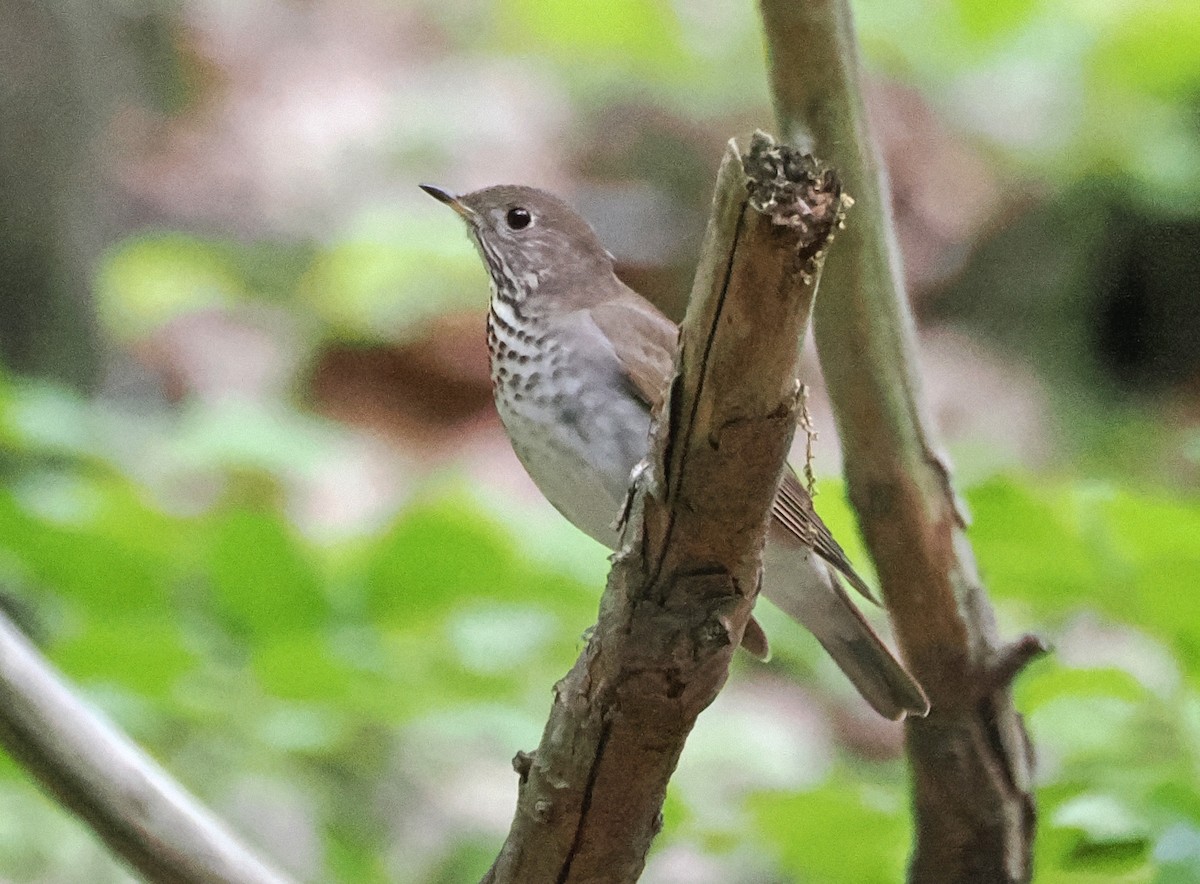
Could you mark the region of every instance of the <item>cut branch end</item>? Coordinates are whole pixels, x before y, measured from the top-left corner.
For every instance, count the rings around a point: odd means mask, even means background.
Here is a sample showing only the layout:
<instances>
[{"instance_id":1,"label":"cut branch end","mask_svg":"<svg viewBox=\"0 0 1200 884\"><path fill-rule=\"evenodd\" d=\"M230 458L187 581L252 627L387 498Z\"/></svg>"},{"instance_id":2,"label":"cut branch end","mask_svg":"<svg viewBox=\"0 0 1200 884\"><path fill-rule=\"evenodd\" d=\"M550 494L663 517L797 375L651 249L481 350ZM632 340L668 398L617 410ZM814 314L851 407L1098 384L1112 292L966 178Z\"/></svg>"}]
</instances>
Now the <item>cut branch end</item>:
<instances>
[{"instance_id":1,"label":"cut branch end","mask_svg":"<svg viewBox=\"0 0 1200 884\"><path fill-rule=\"evenodd\" d=\"M840 223L845 210L853 201L843 196L841 181L833 170L824 166L812 156L786 144L776 142L772 137L757 130L751 138L748 149L742 154L743 171L746 176L750 207L769 217L775 225L797 229L801 234L798 246L824 245L829 231Z\"/></svg>"}]
</instances>

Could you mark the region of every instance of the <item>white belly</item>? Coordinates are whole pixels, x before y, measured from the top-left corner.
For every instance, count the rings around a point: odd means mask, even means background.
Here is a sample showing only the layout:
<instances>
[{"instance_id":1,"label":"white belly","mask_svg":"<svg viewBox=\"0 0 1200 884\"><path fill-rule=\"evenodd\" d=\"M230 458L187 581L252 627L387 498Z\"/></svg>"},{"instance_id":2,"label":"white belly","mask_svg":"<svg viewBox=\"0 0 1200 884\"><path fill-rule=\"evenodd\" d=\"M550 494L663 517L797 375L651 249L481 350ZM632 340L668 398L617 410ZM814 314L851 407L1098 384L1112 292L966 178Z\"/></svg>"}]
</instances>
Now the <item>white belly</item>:
<instances>
[{"instance_id":1,"label":"white belly","mask_svg":"<svg viewBox=\"0 0 1200 884\"><path fill-rule=\"evenodd\" d=\"M542 318L539 332L520 331L521 319L515 307L494 296L489 317L493 388L497 409L519 459L550 503L580 530L612 549L619 540L613 524L623 504L632 471L648 451L650 418L647 407L633 395L612 348L584 312L566 313L552 320Z\"/></svg>"},{"instance_id":2,"label":"white belly","mask_svg":"<svg viewBox=\"0 0 1200 884\"><path fill-rule=\"evenodd\" d=\"M574 389L574 395L562 394L556 406L550 397L526 396L517 402L499 390L496 397L497 408L518 457L538 487L555 508L575 526L610 549L615 548L618 538L614 523L624 501L632 470L648 450L649 417L635 400L611 393Z\"/></svg>"}]
</instances>

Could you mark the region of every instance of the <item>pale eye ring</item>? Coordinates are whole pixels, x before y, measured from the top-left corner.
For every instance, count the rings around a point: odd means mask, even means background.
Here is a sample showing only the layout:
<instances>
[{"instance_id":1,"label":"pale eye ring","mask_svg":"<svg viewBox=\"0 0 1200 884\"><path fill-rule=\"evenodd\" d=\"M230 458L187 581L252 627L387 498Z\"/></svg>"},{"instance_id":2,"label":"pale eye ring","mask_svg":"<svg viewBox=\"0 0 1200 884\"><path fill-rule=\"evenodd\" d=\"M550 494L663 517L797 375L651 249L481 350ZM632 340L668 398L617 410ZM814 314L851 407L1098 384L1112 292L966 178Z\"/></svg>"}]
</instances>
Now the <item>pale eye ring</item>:
<instances>
[{"instance_id":1,"label":"pale eye ring","mask_svg":"<svg viewBox=\"0 0 1200 884\"><path fill-rule=\"evenodd\" d=\"M521 230L529 226L532 222L532 214L526 209L520 206L516 206L509 209L505 217L506 222L510 229L517 230Z\"/></svg>"}]
</instances>

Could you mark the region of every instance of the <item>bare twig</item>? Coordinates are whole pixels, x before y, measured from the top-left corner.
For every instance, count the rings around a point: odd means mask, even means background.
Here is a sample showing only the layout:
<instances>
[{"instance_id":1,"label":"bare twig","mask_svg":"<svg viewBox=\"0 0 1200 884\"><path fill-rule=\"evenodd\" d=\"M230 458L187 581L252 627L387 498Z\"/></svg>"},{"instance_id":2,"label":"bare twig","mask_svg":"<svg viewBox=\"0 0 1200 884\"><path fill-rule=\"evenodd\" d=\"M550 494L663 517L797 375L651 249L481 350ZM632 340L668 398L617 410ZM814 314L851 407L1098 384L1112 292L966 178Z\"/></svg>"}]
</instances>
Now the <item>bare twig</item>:
<instances>
[{"instance_id":1,"label":"bare twig","mask_svg":"<svg viewBox=\"0 0 1200 884\"><path fill-rule=\"evenodd\" d=\"M1048 653L1050 649L1039 636L1026 634L1003 648L993 661L987 672L986 692L1007 689L1021 672L1034 660Z\"/></svg>"},{"instance_id":2,"label":"bare twig","mask_svg":"<svg viewBox=\"0 0 1200 884\"><path fill-rule=\"evenodd\" d=\"M0 743L52 794L100 835L109 847L149 881L176 884L284 884L288 879L258 859L133 743L76 698L53 669L4 615L0 615Z\"/></svg>"},{"instance_id":3,"label":"bare twig","mask_svg":"<svg viewBox=\"0 0 1200 884\"><path fill-rule=\"evenodd\" d=\"M855 220L829 265L825 281L827 292L816 309L815 333L842 440L850 495L883 584L884 595L906 660L932 700L929 718L907 720L907 747L914 780L918 835L910 880L917 882L1012 882L1029 880L1035 815L1027 739L1008 692L1007 678L995 679L999 640L964 529L965 521L946 466L934 446L915 371L913 322L902 286L885 180L862 100L856 46L848 0L761 0L777 114L787 138L804 149L818 151L836 166L857 202Z\"/></svg>"},{"instance_id":4,"label":"bare twig","mask_svg":"<svg viewBox=\"0 0 1200 884\"><path fill-rule=\"evenodd\" d=\"M511 832L486 882L635 882L657 830L667 783L694 721L724 684L731 656L746 628L757 591L766 519L795 427L797 359L824 253L843 207L838 180L795 151L780 148L758 135L746 154L731 143L719 172L713 210L681 338L676 373L656 436L651 466L638 477L629 517L588 646L568 675L556 687L554 705L540 745L521 780L518 806Z\"/></svg>"}]
</instances>

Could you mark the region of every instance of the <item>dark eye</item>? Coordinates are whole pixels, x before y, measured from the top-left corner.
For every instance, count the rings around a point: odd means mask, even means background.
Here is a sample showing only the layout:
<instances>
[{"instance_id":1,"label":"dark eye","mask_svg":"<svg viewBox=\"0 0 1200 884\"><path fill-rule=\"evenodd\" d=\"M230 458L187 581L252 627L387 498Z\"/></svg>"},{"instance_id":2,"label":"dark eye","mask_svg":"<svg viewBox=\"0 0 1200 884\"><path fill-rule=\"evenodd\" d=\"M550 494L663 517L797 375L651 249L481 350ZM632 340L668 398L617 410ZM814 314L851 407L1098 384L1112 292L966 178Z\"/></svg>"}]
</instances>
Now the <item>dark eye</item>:
<instances>
[{"instance_id":1,"label":"dark eye","mask_svg":"<svg viewBox=\"0 0 1200 884\"><path fill-rule=\"evenodd\" d=\"M529 226L532 221L532 216L527 209L520 207L514 207L509 210L506 215L506 222L509 227L514 230L520 230Z\"/></svg>"}]
</instances>

